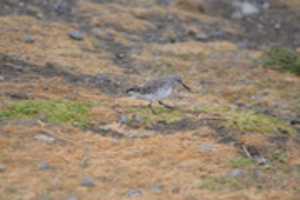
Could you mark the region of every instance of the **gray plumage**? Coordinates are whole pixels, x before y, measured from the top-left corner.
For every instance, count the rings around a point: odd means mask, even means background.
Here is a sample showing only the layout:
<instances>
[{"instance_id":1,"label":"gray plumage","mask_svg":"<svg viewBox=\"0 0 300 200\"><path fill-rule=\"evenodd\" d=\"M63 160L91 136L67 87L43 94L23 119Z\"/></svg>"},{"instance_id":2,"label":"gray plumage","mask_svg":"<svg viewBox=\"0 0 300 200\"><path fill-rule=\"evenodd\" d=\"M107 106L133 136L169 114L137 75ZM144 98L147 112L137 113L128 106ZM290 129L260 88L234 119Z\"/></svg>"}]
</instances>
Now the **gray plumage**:
<instances>
[{"instance_id":1,"label":"gray plumage","mask_svg":"<svg viewBox=\"0 0 300 200\"><path fill-rule=\"evenodd\" d=\"M151 103L156 101L160 101L170 96L177 85L181 85L190 92L190 88L184 84L180 76L175 75L173 76L168 76L163 78L152 80L148 82L146 82L143 86L139 87L139 86L134 87L127 90L127 94L128 94L133 97L149 101Z\"/></svg>"}]
</instances>

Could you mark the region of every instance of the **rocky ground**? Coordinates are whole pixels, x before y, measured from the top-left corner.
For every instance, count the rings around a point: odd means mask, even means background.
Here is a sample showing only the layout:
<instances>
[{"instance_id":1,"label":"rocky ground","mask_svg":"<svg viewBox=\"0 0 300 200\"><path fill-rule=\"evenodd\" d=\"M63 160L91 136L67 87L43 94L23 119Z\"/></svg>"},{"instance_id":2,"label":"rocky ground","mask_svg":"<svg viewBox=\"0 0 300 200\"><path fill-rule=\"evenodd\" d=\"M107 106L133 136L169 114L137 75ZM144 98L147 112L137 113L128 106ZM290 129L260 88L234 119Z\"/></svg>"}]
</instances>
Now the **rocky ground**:
<instances>
[{"instance_id":1,"label":"rocky ground","mask_svg":"<svg viewBox=\"0 0 300 200\"><path fill-rule=\"evenodd\" d=\"M0 199L18 200L85 199L117 200L121 199L238 200L299 199L300 169L300 77L294 74L266 68L264 64L269 49L281 47L300 52L300 3L296 0L250 0L246 1L216 0L52 0L0 0ZM152 113L146 102L129 98L124 91L130 87L148 80L171 74L180 74L193 91L189 93L180 88L166 102L177 108L171 111L155 104L156 114Z\"/></svg>"}]
</instances>

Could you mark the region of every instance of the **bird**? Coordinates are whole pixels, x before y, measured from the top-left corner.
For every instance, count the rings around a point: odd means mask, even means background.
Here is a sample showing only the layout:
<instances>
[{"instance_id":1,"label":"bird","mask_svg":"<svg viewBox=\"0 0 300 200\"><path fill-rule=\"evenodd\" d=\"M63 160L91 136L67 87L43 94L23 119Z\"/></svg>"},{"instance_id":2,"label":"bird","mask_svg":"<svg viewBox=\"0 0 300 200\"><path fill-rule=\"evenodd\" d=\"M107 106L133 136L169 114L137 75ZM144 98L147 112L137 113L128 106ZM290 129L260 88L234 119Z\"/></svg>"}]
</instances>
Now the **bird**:
<instances>
[{"instance_id":1,"label":"bird","mask_svg":"<svg viewBox=\"0 0 300 200\"><path fill-rule=\"evenodd\" d=\"M175 108L166 104L161 100L163 100L167 98L172 94L174 89L179 85L183 86L187 91L191 92L191 89L183 82L181 77L178 75L171 75L162 78L151 80L147 82L143 85L141 86L135 86L126 90L126 92L129 96L137 99L141 99L149 102L149 106L153 113L155 113L152 106L153 103L157 102L168 109L172 109Z\"/></svg>"}]
</instances>

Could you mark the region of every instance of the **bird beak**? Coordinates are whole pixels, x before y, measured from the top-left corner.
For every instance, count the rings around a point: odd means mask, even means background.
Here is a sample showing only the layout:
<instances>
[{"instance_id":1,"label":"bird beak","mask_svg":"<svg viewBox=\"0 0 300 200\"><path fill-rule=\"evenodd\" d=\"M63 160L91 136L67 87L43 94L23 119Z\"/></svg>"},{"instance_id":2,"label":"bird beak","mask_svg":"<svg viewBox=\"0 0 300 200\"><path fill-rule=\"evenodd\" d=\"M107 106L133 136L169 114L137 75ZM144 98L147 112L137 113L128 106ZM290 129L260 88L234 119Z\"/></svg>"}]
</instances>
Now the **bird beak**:
<instances>
[{"instance_id":1,"label":"bird beak","mask_svg":"<svg viewBox=\"0 0 300 200\"><path fill-rule=\"evenodd\" d=\"M186 84L185 85L182 81L181 84L187 91L191 92L190 86L189 88Z\"/></svg>"}]
</instances>

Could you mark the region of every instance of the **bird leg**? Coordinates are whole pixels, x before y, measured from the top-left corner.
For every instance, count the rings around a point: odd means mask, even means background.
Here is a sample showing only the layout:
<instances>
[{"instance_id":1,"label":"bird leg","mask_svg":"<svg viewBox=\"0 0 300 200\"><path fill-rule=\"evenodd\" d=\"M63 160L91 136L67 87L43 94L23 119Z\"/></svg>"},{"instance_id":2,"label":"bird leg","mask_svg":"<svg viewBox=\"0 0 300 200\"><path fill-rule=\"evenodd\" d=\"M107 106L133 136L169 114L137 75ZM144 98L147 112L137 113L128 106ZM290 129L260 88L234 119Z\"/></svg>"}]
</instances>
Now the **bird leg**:
<instances>
[{"instance_id":1,"label":"bird leg","mask_svg":"<svg viewBox=\"0 0 300 200\"><path fill-rule=\"evenodd\" d=\"M157 114L157 113L152 106L152 102L150 102L150 104L148 106L152 112L153 114Z\"/></svg>"},{"instance_id":2,"label":"bird leg","mask_svg":"<svg viewBox=\"0 0 300 200\"><path fill-rule=\"evenodd\" d=\"M175 108L174 107L166 104L161 101L158 101L158 103L166 108L171 110Z\"/></svg>"}]
</instances>

